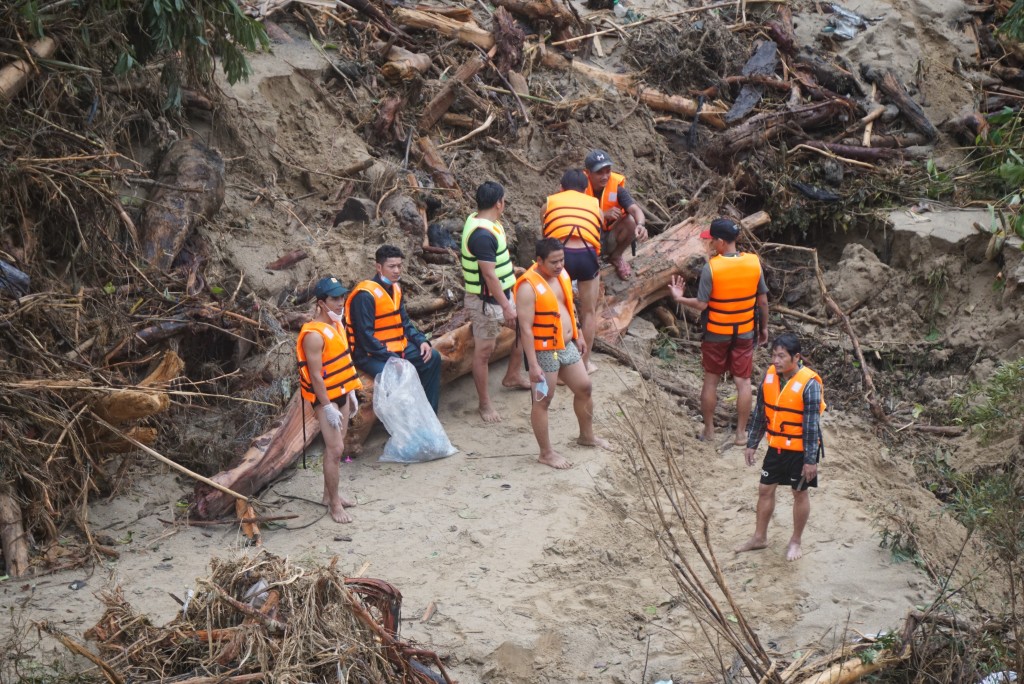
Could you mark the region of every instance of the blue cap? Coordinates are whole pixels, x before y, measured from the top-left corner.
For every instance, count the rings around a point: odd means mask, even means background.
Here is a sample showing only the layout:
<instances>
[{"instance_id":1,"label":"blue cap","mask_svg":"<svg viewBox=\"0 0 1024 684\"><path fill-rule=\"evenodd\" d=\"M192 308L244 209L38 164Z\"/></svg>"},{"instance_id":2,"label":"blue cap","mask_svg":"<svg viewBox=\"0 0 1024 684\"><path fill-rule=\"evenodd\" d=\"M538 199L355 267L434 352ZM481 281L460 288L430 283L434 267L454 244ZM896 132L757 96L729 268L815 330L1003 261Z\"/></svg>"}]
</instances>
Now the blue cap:
<instances>
[{"instance_id":1,"label":"blue cap","mask_svg":"<svg viewBox=\"0 0 1024 684\"><path fill-rule=\"evenodd\" d=\"M608 153L600 149L595 149L588 153L585 159L585 167L591 173L596 172L604 168L612 166L612 162Z\"/></svg>"},{"instance_id":2,"label":"blue cap","mask_svg":"<svg viewBox=\"0 0 1024 684\"><path fill-rule=\"evenodd\" d=\"M348 291L340 281L334 277L326 277L318 281L315 287L314 293L316 300L324 300L329 297L337 297L345 295Z\"/></svg>"}]
</instances>

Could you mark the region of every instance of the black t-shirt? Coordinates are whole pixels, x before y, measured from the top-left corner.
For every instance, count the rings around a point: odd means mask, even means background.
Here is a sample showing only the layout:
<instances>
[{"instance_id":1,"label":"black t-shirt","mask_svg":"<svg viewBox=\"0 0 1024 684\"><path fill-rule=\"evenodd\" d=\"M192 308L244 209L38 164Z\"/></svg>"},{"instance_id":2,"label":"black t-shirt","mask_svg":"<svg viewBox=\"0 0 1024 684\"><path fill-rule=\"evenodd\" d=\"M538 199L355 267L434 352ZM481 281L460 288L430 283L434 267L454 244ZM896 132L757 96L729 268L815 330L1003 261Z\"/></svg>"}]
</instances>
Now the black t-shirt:
<instances>
[{"instance_id":1,"label":"black t-shirt","mask_svg":"<svg viewBox=\"0 0 1024 684\"><path fill-rule=\"evenodd\" d=\"M477 258L478 262L489 262L496 265L497 256L498 242L497 238L490 230L484 229L476 229L469 238L467 246L470 253ZM492 296L488 295L481 295L481 299L487 303L493 304L497 303L496 299ZM506 291L507 296L510 291ZM484 286L486 289L486 282Z\"/></svg>"}]
</instances>

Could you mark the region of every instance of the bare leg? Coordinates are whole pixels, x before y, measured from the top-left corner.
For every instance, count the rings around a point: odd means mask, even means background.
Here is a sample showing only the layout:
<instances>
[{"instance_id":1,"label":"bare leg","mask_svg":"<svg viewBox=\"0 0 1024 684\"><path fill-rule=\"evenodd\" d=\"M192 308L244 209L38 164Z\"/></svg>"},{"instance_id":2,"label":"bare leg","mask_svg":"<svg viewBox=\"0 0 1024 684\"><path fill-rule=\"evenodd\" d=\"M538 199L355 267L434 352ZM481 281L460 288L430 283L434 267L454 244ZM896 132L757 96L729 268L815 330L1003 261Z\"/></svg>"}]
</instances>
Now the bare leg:
<instances>
[{"instance_id":1,"label":"bare leg","mask_svg":"<svg viewBox=\"0 0 1024 684\"><path fill-rule=\"evenodd\" d=\"M605 440L595 435L593 428L593 414L592 383L582 362L560 368L559 375L574 395L574 410L581 431L576 443L583 446L595 446L606 449L611 449L611 445Z\"/></svg>"},{"instance_id":2,"label":"bare leg","mask_svg":"<svg viewBox=\"0 0 1024 684\"><path fill-rule=\"evenodd\" d=\"M531 424L540 449L539 462L557 469L564 469L571 468L573 464L555 451L551 445L548 426L548 411L555 392L558 374L545 372L545 376L548 387L548 395L538 402L535 395L531 390L532 407L531 412Z\"/></svg>"},{"instance_id":3,"label":"bare leg","mask_svg":"<svg viewBox=\"0 0 1024 684\"><path fill-rule=\"evenodd\" d=\"M735 549L736 553L767 548L767 529L775 507L775 496L777 485L769 485L759 484L759 493L757 505L755 533L748 541Z\"/></svg>"},{"instance_id":4,"label":"bare leg","mask_svg":"<svg viewBox=\"0 0 1024 684\"><path fill-rule=\"evenodd\" d=\"M501 422L501 417L490 402L488 387L489 360L496 344L496 339L474 338L474 347L472 363L472 375L478 396L480 417L487 423Z\"/></svg>"},{"instance_id":5,"label":"bare leg","mask_svg":"<svg viewBox=\"0 0 1024 684\"><path fill-rule=\"evenodd\" d=\"M752 390L750 378L734 378L734 382L737 390L737 423L735 441L735 445L745 446L746 442L746 434L752 403Z\"/></svg>"},{"instance_id":6,"label":"bare leg","mask_svg":"<svg viewBox=\"0 0 1024 684\"><path fill-rule=\"evenodd\" d=\"M624 214L611 228L615 235L616 246L607 257L609 261L615 268L617 273L621 279L629 278L631 274L631 269L622 256L631 245L636 233L636 221L628 214Z\"/></svg>"},{"instance_id":7,"label":"bare leg","mask_svg":"<svg viewBox=\"0 0 1024 684\"><path fill-rule=\"evenodd\" d=\"M794 561L802 557L801 540L802 534L809 517L810 509L809 492L806 490L801 491L793 490L794 501L793 502L793 514L794 526L793 533L789 542L786 556L788 561Z\"/></svg>"},{"instance_id":8,"label":"bare leg","mask_svg":"<svg viewBox=\"0 0 1024 684\"><path fill-rule=\"evenodd\" d=\"M501 384L506 388L517 389L530 389L531 385L528 377L524 371L522 350L517 337L509 354L507 370Z\"/></svg>"},{"instance_id":9,"label":"bare leg","mask_svg":"<svg viewBox=\"0 0 1024 684\"><path fill-rule=\"evenodd\" d=\"M580 323L587 350L583 356L583 360L588 374L594 372L598 369L592 364L590 359L592 346L596 335L597 321L596 310L600 284L600 275L589 281L578 282L579 296L577 302Z\"/></svg>"},{"instance_id":10,"label":"bare leg","mask_svg":"<svg viewBox=\"0 0 1024 684\"><path fill-rule=\"evenodd\" d=\"M720 375L707 373L705 370L701 395L701 410L704 427L702 436L705 441L710 441L714 439L714 414L717 402L717 387L720 380Z\"/></svg>"},{"instance_id":11,"label":"bare leg","mask_svg":"<svg viewBox=\"0 0 1024 684\"><path fill-rule=\"evenodd\" d=\"M320 424L325 446L323 457L324 488L323 503L327 505L332 518L337 523L348 523L353 520L344 508L356 506L356 501L343 498L339 492L340 473L339 468L344 448L344 440L350 413L350 405L347 401L342 411L342 429L332 428L323 418L323 407L317 407L316 411Z\"/></svg>"}]
</instances>

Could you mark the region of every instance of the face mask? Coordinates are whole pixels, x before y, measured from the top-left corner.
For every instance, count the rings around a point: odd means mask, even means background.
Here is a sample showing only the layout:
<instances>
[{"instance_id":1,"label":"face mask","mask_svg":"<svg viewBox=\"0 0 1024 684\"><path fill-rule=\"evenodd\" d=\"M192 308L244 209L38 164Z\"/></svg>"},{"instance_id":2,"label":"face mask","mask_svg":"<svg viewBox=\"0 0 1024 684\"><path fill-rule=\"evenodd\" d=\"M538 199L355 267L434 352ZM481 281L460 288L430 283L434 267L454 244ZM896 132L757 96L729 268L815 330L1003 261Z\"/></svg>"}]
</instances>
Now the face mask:
<instances>
[{"instance_id":1,"label":"face mask","mask_svg":"<svg viewBox=\"0 0 1024 684\"><path fill-rule=\"evenodd\" d=\"M380 275L380 278L383 283L384 284L389 286L392 285L392 281L384 275Z\"/></svg>"},{"instance_id":2,"label":"face mask","mask_svg":"<svg viewBox=\"0 0 1024 684\"><path fill-rule=\"evenodd\" d=\"M337 323L342 323L343 319L340 315L329 309L327 309L327 314L329 318L333 321Z\"/></svg>"}]
</instances>

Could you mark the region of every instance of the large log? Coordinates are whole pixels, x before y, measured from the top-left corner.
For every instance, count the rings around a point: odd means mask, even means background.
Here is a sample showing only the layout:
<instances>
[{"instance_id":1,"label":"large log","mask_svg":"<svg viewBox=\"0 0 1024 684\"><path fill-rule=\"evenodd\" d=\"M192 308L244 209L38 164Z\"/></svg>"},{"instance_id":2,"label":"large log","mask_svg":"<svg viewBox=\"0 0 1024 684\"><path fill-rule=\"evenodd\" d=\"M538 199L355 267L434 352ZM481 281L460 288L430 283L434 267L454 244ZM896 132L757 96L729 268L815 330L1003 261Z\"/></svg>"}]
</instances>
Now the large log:
<instances>
[{"instance_id":1,"label":"large log","mask_svg":"<svg viewBox=\"0 0 1024 684\"><path fill-rule=\"evenodd\" d=\"M666 287L672 275L681 274L692 279L698 275L707 255L706 245L698 236L707 224L707 220L689 219L641 245L632 263L635 275L625 282L611 276L611 267L606 267L603 280L606 284L599 310L598 338L615 346L633 317L650 304L667 295ZM296 392L279 421L253 443L236 466L213 477L214 481L242 494L252 495L271 482L300 456L303 450L319 433L319 425L312 412ZM434 352L442 355L442 384L446 384L471 372L473 343L470 325L467 321L433 340ZM360 406L350 424L346 438L346 454L357 454L376 421L372 408L372 380L363 376L364 390L360 392ZM220 517L233 509L234 501L231 497L203 485L197 485L191 511L192 515L204 519ZM514 343L514 332L505 328L500 334L491 358L492 362L503 359L510 353ZM753 229L771 221L766 213L760 212L744 219L741 223L746 229ZM303 416L305 420L305 440L302 433Z\"/></svg>"},{"instance_id":2,"label":"large log","mask_svg":"<svg viewBox=\"0 0 1024 684\"><path fill-rule=\"evenodd\" d=\"M23 59L18 59L0 69L0 101L10 102L15 97L28 80L34 69L34 65ZM56 50L57 43L52 37L44 37L29 45L29 52L35 57L46 59L52 56Z\"/></svg>"},{"instance_id":3,"label":"large log","mask_svg":"<svg viewBox=\"0 0 1024 684\"><path fill-rule=\"evenodd\" d=\"M5 562L7 575L13 578L19 577L27 572L29 565L27 540L25 536L21 510L14 498L8 492L0 493L0 542Z\"/></svg>"},{"instance_id":4,"label":"large log","mask_svg":"<svg viewBox=\"0 0 1024 684\"><path fill-rule=\"evenodd\" d=\"M225 194L224 162L220 152L193 139L182 139L171 146L160 165L154 190L143 216L142 254L149 263L161 270L169 270L193 228L203 221L212 218L223 204Z\"/></svg>"},{"instance_id":5,"label":"large log","mask_svg":"<svg viewBox=\"0 0 1024 684\"><path fill-rule=\"evenodd\" d=\"M892 71L888 69L883 70L866 66L861 68L864 77L874 84L895 104L908 120L913 127L925 135L930 142L938 137L938 131L927 117L919 104L912 99L904 86Z\"/></svg>"},{"instance_id":6,"label":"large log","mask_svg":"<svg viewBox=\"0 0 1024 684\"><path fill-rule=\"evenodd\" d=\"M459 21L438 13L397 7L394 11L392 17L397 23L410 28L434 30L447 37L452 38L489 50L493 47L495 41L490 32L482 28L472 21Z\"/></svg>"},{"instance_id":7,"label":"large log","mask_svg":"<svg viewBox=\"0 0 1024 684\"><path fill-rule=\"evenodd\" d=\"M444 115L455 100L458 94L458 88L467 83L481 71L485 65L485 60L481 55L475 54L457 69L453 76L449 78L434 97L424 109L418 121L418 128L422 131L428 131Z\"/></svg>"}]
</instances>

